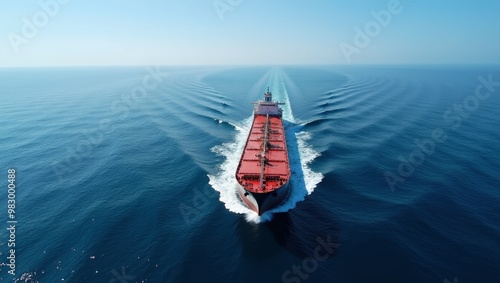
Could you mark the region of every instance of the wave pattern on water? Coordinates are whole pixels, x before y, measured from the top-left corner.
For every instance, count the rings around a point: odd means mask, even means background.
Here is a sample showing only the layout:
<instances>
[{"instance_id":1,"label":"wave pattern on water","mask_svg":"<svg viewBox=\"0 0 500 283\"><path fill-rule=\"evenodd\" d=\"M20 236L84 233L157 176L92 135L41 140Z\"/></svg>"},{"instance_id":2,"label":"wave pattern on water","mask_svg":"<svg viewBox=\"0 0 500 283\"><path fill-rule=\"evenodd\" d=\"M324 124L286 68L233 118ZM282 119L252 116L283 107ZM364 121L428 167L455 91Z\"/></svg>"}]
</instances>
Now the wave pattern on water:
<instances>
[{"instance_id":1,"label":"wave pattern on water","mask_svg":"<svg viewBox=\"0 0 500 283\"><path fill-rule=\"evenodd\" d=\"M467 99L474 95L479 76L500 79L500 67L347 66L301 67L165 67L167 73L159 86L137 101L124 100L148 72L143 68L101 68L0 70L0 89L7 98L0 105L3 120L0 126L0 170L15 166L19 220L16 275L14 282L111 282L124 272L139 282L255 282L280 282L285 271L306 261L318 245L317 238L341 241L340 252L321 262L307 280L311 282L441 282L446 278L458 277L459 282L475 282L479 278L495 282L500 276L498 269L500 238L499 192L500 144L500 98L498 89L465 114L455 111ZM268 85L276 99L286 103L284 109L285 127L292 173L292 191L286 203L260 218L244 206L238 198L234 174L252 121L250 102L260 99ZM432 139L432 130L442 129L447 138L444 142L436 142L432 151L392 191L383 173L400 174L399 167L419 148L415 140ZM7 237L0 238L0 254L7 255ZM111 130L100 133L99 124L108 118ZM452 121L444 121L445 111L452 111ZM7 193L1 193L0 203L7 204ZM0 272L9 268L0 263ZM54 167L54 161L65 166ZM2 273L0 281L8 279Z\"/></svg>"}]
</instances>

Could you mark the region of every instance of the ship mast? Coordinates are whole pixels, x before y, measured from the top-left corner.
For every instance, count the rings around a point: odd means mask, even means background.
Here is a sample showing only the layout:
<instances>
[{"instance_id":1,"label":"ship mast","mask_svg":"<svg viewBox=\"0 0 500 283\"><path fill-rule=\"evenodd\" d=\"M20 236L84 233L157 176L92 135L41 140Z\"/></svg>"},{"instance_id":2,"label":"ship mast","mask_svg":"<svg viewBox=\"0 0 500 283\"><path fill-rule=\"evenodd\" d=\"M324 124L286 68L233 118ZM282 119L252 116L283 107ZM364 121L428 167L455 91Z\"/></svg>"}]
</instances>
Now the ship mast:
<instances>
[{"instance_id":1,"label":"ship mast","mask_svg":"<svg viewBox=\"0 0 500 283\"><path fill-rule=\"evenodd\" d=\"M263 189L264 189L264 183L263 185L264 179L264 173L266 160L267 146L268 142L269 124L269 114L267 114L266 117L265 127L264 130L263 149L262 153L261 154L261 163L260 182L260 188Z\"/></svg>"},{"instance_id":2,"label":"ship mast","mask_svg":"<svg viewBox=\"0 0 500 283\"><path fill-rule=\"evenodd\" d=\"M268 86L267 92L265 94L265 102L272 102L272 94L269 89L269 88Z\"/></svg>"}]
</instances>

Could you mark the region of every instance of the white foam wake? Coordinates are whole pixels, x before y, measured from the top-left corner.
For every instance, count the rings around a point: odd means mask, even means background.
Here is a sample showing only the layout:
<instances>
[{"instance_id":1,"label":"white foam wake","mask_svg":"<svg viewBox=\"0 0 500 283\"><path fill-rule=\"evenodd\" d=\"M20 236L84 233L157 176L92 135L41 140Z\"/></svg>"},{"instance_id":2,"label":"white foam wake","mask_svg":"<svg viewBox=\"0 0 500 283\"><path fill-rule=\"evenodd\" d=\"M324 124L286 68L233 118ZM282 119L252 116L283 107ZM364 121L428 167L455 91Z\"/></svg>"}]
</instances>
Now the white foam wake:
<instances>
[{"instance_id":1,"label":"white foam wake","mask_svg":"<svg viewBox=\"0 0 500 283\"><path fill-rule=\"evenodd\" d=\"M246 137L251 127L253 117L250 117L239 124L231 124L236 128L235 140L231 142L226 143L213 147L211 150L217 154L225 158L223 162L219 167L221 171L216 175L208 175L209 179L209 184L220 193L220 199L228 210L236 213L247 214L253 212L241 202L237 193L237 188L238 184L235 177L236 169L246 141Z\"/></svg>"},{"instance_id":2,"label":"white foam wake","mask_svg":"<svg viewBox=\"0 0 500 283\"><path fill-rule=\"evenodd\" d=\"M288 96L283 80L274 74L271 79L272 83L273 100L284 102L283 113L283 118L285 121L285 127L291 172L291 189L288 197L282 204L260 216L248 208L240 199L237 192L237 188L238 184L235 178L236 169L245 144L248 133L251 127L253 116L250 117L237 124L232 124L236 130L234 141L215 146L212 151L225 158L223 162L220 166L220 172L216 175L208 175L210 185L220 193L220 201L224 203L226 208L230 211L235 213L244 214L247 221L257 223L272 220L272 213L285 212L295 208L297 202L304 200L305 196L311 194L323 177L321 173L313 171L309 166L312 161L320 155L306 142L311 138L311 134L302 130L302 125L295 124L295 120L292 113Z\"/></svg>"}]
</instances>

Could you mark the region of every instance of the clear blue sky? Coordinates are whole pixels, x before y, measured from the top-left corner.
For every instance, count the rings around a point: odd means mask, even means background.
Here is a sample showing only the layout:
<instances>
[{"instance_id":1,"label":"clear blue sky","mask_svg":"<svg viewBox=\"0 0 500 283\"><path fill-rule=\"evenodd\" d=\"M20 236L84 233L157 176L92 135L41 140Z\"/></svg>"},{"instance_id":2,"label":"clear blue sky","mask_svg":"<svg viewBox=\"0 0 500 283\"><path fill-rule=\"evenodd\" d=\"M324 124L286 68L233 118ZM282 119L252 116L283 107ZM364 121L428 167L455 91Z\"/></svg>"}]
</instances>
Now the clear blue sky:
<instances>
[{"instance_id":1,"label":"clear blue sky","mask_svg":"<svg viewBox=\"0 0 500 283\"><path fill-rule=\"evenodd\" d=\"M370 43L351 54L349 63L340 47L343 42L355 47L356 26L363 30L374 19L370 12L385 9L392 0L316 0L149 0L144 1L120 0L46 0L34 1L0 0L0 66L135 65L151 65L156 64L183 65L312 64L500 64L500 0L462 1L400 0L400 13L391 15L391 22L381 28L371 39ZM58 10L44 18L45 13L40 3L57 3ZM34 24L38 31L30 31L23 19ZM226 4L231 10L217 12L214 2L223 10Z\"/></svg>"}]
</instances>

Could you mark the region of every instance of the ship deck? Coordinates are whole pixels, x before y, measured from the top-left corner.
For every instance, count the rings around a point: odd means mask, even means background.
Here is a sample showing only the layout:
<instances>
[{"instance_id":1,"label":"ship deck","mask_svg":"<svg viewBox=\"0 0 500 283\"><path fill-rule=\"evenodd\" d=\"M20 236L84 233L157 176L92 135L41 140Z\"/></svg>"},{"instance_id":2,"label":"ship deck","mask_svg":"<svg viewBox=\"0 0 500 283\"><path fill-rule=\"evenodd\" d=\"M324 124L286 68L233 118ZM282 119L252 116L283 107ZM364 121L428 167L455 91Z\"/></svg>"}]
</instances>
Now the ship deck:
<instances>
[{"instance_id":1,"label":"ship deck","mask_svg":"<svg viewBox=\"0 0 500 283\"><path fill-rule=\"evenodd\" d=\"M260 156L263 151L265 135L266 115L255 115L253 123L236 173L236 177L239 183L248 191L255 193L266 193L276 190L288 182L290 175L289 163L284 130L281 117L269 116L269 122L267 138L267 150L265 157L263 176L263 188L260 187L260 182L262 162Z\"/></svg>"}]
</instances>

